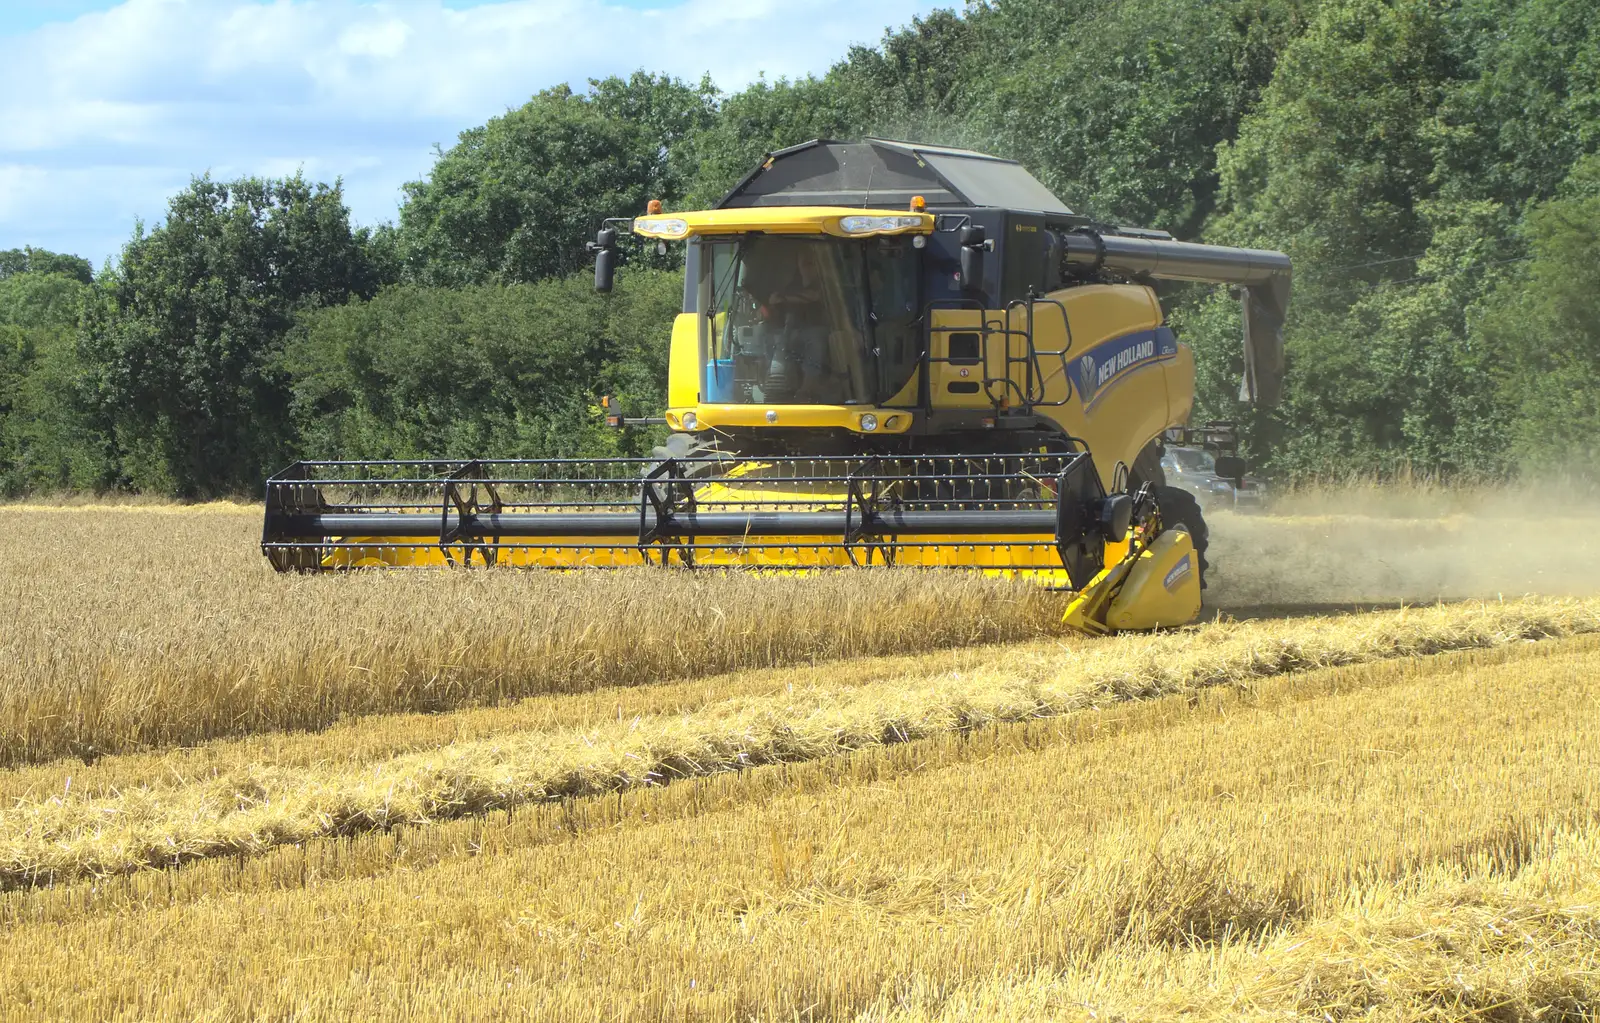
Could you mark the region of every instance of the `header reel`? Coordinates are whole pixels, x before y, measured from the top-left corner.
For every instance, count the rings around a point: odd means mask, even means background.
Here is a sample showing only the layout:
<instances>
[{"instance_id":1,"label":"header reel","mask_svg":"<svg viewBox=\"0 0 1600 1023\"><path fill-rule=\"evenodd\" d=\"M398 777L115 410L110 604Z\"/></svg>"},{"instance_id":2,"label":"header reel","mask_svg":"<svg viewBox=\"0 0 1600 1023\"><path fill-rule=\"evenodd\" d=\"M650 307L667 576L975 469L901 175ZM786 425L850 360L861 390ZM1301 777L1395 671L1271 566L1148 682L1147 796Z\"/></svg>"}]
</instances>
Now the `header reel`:
<instances>
[{"instance_id":1,"label":"header reel","mask_svg":"<svg viewBox=\"0 0 1600 1023\"><path fill-rule=\"evenodd\" d=\"M561 569L610 568L650 564L798 572L873 565L972 570L1039 581L1054 588L1081 590L1104 568L1106 545L1122 542L1133 516L1132 497L1105 494L1088 453L954 456L733 458L714 454L688 459L509 460L297 463L268 481L262 550L278 571L315 572L386 566L506 566Z\"/></svg>"}]
</instances>

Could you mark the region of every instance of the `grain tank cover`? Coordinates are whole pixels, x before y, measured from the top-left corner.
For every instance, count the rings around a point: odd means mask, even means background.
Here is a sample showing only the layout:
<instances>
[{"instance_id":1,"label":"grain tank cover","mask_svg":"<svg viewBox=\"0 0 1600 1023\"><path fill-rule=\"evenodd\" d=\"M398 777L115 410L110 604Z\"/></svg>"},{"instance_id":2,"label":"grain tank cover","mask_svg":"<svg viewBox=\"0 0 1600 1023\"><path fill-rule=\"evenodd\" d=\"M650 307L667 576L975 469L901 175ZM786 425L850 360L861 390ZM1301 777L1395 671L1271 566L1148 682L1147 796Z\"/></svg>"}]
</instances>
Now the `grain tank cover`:
<instances>
[{"instance_id":1,"label":"grain tank cover","mask_svg":"<svg viewBox=\"0 0 1600 1023\"><path fill-rule=\"evenodd\" d=\"M1017 162L966 150L871 138L857 144L818 139L771 154L718 204L718 208L741 208L759 206L826 206L890 209L907 207L913 196L923 196L930 208L989 207L1065 215L1073 212Z\"/></svg>"}]
</instances>

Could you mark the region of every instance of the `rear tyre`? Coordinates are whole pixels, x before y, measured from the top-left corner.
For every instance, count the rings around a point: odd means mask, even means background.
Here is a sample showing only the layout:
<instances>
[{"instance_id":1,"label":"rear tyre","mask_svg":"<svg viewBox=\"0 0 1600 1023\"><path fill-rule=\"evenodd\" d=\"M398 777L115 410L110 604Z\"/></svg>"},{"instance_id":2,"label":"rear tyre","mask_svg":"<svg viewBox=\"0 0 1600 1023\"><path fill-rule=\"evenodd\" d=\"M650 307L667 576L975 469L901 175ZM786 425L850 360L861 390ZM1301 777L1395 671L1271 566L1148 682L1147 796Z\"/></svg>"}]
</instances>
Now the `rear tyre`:
<instances>
[{"instance_id":1,"label":"rear tyre","mask_svg":"<svg viewBox=\"0 0 1600 1023\"><path fill-rule=\"evenodd\" d=\"M1208 530L1199 504L1195 496L1185 490L1175 487L1157 486L1153 488L1163 528L1182 525L1189 534L1198 557L1201 588L1205 588L1209 564L1206 557L1209 540Z\"/></svg>"}]
</instances>

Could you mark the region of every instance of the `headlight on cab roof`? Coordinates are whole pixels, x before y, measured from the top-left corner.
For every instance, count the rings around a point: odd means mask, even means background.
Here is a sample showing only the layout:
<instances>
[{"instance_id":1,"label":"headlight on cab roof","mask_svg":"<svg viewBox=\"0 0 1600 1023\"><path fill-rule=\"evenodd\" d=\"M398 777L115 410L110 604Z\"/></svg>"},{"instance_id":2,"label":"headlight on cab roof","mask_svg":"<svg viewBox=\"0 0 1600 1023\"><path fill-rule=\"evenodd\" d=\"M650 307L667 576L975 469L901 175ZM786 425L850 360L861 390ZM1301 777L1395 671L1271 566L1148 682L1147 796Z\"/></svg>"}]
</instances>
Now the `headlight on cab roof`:
<instances>
[{"instance_id":1,"label":"headlight on cab roof","mask_svg":"<svg viewBox=\"0 0 1600 1023\"><path fill-rule=\"evenodd\" d=\"M887 216L853 215L841 218L839 222L840 230L847 234L858 235L891 232L921 227L926 222L923 216Z\"/></svg>"},{"instance_id":2,"label":"headlight on cab roof","mask_svg":"<svg viewBox=\"0 0 1600 1023\"><path fill-rule=\"evenodd\" d=\"M686 220L679 218L646 217L634 219L633 228L636 233L654 237L677 238L687 235L689 228Z\"/></svg>"}]
</instances>

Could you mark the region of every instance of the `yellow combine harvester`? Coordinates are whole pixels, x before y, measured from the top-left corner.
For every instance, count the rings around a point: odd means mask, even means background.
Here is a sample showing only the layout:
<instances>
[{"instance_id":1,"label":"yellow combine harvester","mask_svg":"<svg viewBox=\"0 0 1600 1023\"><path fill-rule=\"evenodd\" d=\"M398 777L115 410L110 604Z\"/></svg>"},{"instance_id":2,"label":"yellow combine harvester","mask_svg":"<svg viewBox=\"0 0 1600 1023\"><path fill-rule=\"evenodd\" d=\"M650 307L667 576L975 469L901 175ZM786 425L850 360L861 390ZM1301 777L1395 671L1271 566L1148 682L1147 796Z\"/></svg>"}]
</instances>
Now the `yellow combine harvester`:
<instances>
[{"instance_id":1,"label":"yellow combine harvester","mask_svg":"<svg viewBox=\"0 0 1600 1023\"><path fill-rule=\"evenodd\" d=\"M1277 400L1291 265L1282 253L1179 243L1163 232L1107 227L1075 214L1017 163L963 150L873 139L859 143L817 141L769 155L712 210L662 212L607 224L594 244L597 288L609 291L629 233L634 244L685 245L685 302L671 332L666 424L675 432L651 459L301 462L268 481L263 550L278 570L477 564L567 569L652 564L802 572L875 564L966 570L1032 580L1070 593L1066 622L1089 633L1183 624L1199 614L1207 530L1192 496L1164 485L1160 464L1163 440L1186 429L1193 401L1194 359L1168 328L1151 281L1201 281L1233 285L1244 300L1244 397L1267 405ZM1242 475L1237 458L1218 459L1223 475Z\"/></svg>"}]
</instances>

